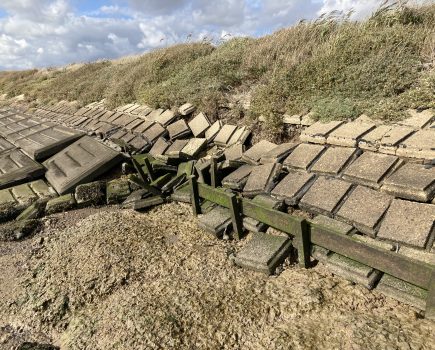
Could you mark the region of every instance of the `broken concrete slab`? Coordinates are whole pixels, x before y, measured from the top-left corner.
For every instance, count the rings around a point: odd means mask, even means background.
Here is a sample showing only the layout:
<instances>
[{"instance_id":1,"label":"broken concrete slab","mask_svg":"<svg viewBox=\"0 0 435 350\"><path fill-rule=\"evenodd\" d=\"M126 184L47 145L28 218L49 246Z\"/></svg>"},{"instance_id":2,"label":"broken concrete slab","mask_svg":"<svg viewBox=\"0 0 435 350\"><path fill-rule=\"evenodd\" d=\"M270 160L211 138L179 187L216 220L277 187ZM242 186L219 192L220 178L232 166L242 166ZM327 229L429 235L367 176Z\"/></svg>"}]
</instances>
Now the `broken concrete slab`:
<instances>
[{"instance_id":1,"label":"broken concrete slab","mask_svg":"<svg viewBox=\"0 0 435 350\"><path fill-rule=\"evenodd\" d=\"M413 109L409 109L407 112L411 117L399 122L399 124L411 127L415 129L420 129L425 127L430 124L434 119L435 121L435 111L431 109L427 109L420 112L417 110Z\"/></svg>"},{"instance_id":2,"label":"broken concrete slab","mask_svg":"<svg viewBox=\"0 0 435 350\"><path fill-rule=\"evenodd\" d=\"M302 143L294 149L292 153L284 160L283 164L284 168L289 169L297 169L308 170L313 163L317 160L326 149L326 147L321 145L317 145Z\"/></svg>"},{"instance_id":3,"label":"broken concrete slab","mask_svg":"<svg viewBox=\"0 0 435 350\"><path fill-rule=\"evenodd\" d=\"M303 209L310 212L322 214L329 216L332 216L339 208L349 193L353 185L339 179L329 178L321 176L322 177L317 178L306 194L304 195L298 205Z\"/></svg>"},{"instance_id":4,"label":"broken concrete slab","mask_svg":"<svg viewBox=\"0 0 435 350\"><path fill-rule=\"evenodd\" d=\"M235 264L241 267L264 273L268 275L274 274L276 268L288 257L292 244L288 237L271 235L262 233L253 233L252 239L239 251L234 259Z\"/></svg>"},{"instance_id":5,"label":"broken concrete slab","mask_svg":"<svg viewBox=\"0 0 435 350\"><path fill-rule=\"evenodd\" d=\"M376 290L381 292L386 295L399 301L417 308L417 309L424 310L426 306L427 295L427 291L423 289L404 281L387 274L384 274L378 284Z\"/></svg>"},{"instance_id":6,"label":"broken concrete slab","mask_svg":"<svg viewBox=\"0 0 435 350\"><path fill-rule=\"evenodd\" d=\"M5 188L34 179L43 175L45 171L43 166L30 158L20 150L16 149L0 154L0 189Z\"/></svg>"},{"instance_id":7,"label":"broken concrete slab","mask_svg":"<svg viewBox=\"0 0 435 350\"><path fill-rule=\"evenodd\" d=\"M285 206L283 201L272 197L268 195L258 195L252 199L252 202L266 208L272 209L280 211L284 209ZM255 219L248 217L243 217L243 224L245 229L251 232L257 232L255 233L265 232L269 226Z\"/></svg>"},{"instance_id":8,"label":"broken concrete slab","mask_svg":"<svg viewBox=\"0 0 435 350\"><path fill-rule=\"evenodd\" d=\"M375 237L382 219L393 199L391 196L368 188L363 186L357 186L350 194L344 203L338 211L336 217L354 226L361 232L373 237Z\"/></svg>"},{"instance_id":9,"label":"broken concrete slab","mask_svg":"<svg viewBox=\"0 0 435 350\"><path fill-rule=\"evenodd\" d=\"M75 192L75 198L78 205L80 207L96 206L104 204L106 197L106 183L103 181L98 181L90 183L83 184L76 187Z\"/></svg>"},{"instance_id":10,"label":"broken concrete slab","mask_svg":"<svg viewBox=\"0 0 435 350\"><path fill-rule=\"evenodd\" d=\"M253 166L246 164L240 167L236 170L227 176L223 178L221 182L223 186L234 190L241 191L245 185L248 179L248 177L251 173L253 169Z\"/></svg>"},{"instance_id":11,"label":"broken concrete slab","mask_svg":"<svg viewBox=\"0 0 435 350\"><path fill-rule=\"evenodd\" d=\"M359 156L361 152L357 148L339 147L333 147L335 146L327 148L327 149L314 164L311 168L311 171L320 174L338 176L347 167Z\"/></svg>"},{"instance_id":12,"label":"broken concrete slab","mask_svg":"<svg viewBox=\"0 0 435 350\"><path fill-rule=\"evenodd\" d=\"M108 205L113 204L117 204L122 202L126 200L131 193L131 190L129 182L127 179L117 179L108 182L106 188L106 201Z\"/></svg>"},{"instance_id":13,"label":"broken concrete slab","mask_svg":"<svg viewBox=\"0 0 435 350\"><path fill-rule=\"evenodd\" d=\"M188 142L186 146L182 149L181 154L184 158L185 157L189 159L192 159L199 155L200 152L206 148L207 144L207 139L203 138L193 138L188 141Z\"/></svg>"},{"instance_id":14,"label":"broken concrete slab","mask_svg":"<svg viewBox=\"0 0 435 350\"><path fill-rule=\"evenodd\" d=\"M44 164L47 169L46 178L59 194L65 194L72 190L79 184L90 182L120 162L122 158L121 154L102 144L88 136L85 136L63 150L51 158L47 160Z\"/></svg>"},{"instance_id":15,"label":"broken concrete slab","mask_svg":"<svg viewBox=\"0 0 435 350\"><path fill-rule=\"evenodd\" d=\"M193 104L189 103L186 103L181 106L180 106L178 110L179 112L182 116L186 116L194 112L196 108Z\"/></svg>"},{"instance_id":16,"label":"broken concrete slab","mask_svg":"<svg viewBox=\"0 0 435 350\"><path fill-rule=\"evenodd\" d=\"M302 131L300 138L301 141L305 142L309 142L319 144L325 144L327 136L343 124L345 122L339 121L332 121L327 123L321 122L317 122L312 125L306 129Z\"/></svg>"},{"instance_id":17,"label":"broken concrete slab","mask_svg":"<svg viewBox=\"0 0 435 350\"><path fill-rule=\"evenodd\" d=\"M256 195L265 194L269 193L275 186L281 171L281 165L276 163L272 163L270 164L260 165L253 168L243 189L243 195L249 198L255 197Z\"/></svg>"},{"instance_id":18,"label":"broken concrete slab","mask_svg":"<svg viewBox=\"0 0 435 350\"><path fill-rule=\"evenodd\" d=\"M19 139L15 141L15 145L21 148L28 155L35 160L43 160L55 154L84 135L82 133L63 126L56 126L51 128L40 131Z\"/></svg>"},{"instance_id":19,"label":"broken concrete slab","mask_svg":"<svg viewBox=\"0 0 435 350\"><path fill-rule=\"evenodd\" d=\"M48 201L46 205L46 214L49 215L56 213L63 212L74 209L76 205L74 194L70 193L56 198L54 198Z\"/></svg>"},{"instance_id":20,"label":"broken concrete slab","mask_svg":"<svg viewBox=\"0 0 435 350\"><path fill-rule=\"evenodd\" d=\"M261 164L274 163L279 163L289 155L299 144L297 143L284 143L279 145L278 145L265 154L261 157L260 162Z\"/></svg>"},{"instance_id":21,"label":"broken concrete slab","mask_svg":"<svg viewBox=\"0 0 435 350\"><path fill-rule=\"evenodd\" d=\"M378 151L382 153L391 154L396 154L399 144L411 135L414 131L412 128L404 126L392 126L390 130L383 135L379 142Z\"/></svg>"},{"instance_id":22,"label":"broken concrete slab","mask_svg":"<svg viewBox=\"0 0 435 350\"><path fill-rule=\"evenodd\" d=\"M399 144L399 147L396 152L398 156L414 158L420 158L430 160L435 159L435 129L423 129L425 130L420 130Z\"/></svg>"},{"instance_id":23,"label":"broken concrete slab","mask_svg":"<svg viewBox=\"0 0 435 350\"><path fill-rule=\"evenodd\" d=\"M242 160L249 164L254 165L259 165L261 157L263 156L272 150L277 147L277 145L273 143L266 140L261 140L261 141L252 146L252 147L245 152L244 152L242 156Z\"/></svg>"},{"instance_id":24,"label":"broken concrete slab","mask_svg":"<svg viewBox=\"0 0 435 350\"><path fill-rule=\"evenodd\" d=\"M278 183L276 187L272 190L271 194L275 197L284 200L286 204L292 206L297 204L302 197L307 191L313 183L315 179L315 175L304 172L296 171L290 171L288 175Z\"/></svg>"},{"instance_id":25,"label":"broken concrete slab","mask_svg":"<svg viewBox=\"0 0 435 350\"><path fill-rule=\"evenodd\" d=\"M356 147L360 139L366 134L372 130L377 126L371 123L370 124L355 122L350 122L342 125L332 132L327 138L327 143L340 146L352 147Z\"/></svg>"},{"instance_id":26,"label":"broken concrete slab","mask_svg":"<svg viewBox=\"0 0 435 350\"><path fill-rule=\"evenodd\" d=\"M167 149L164 155L168 157L168 159L180 159L181 157L181 152L183 148L187 145L188 141L189 140L175 140Z\"/></svg>"},{"instance_id":27,"label":"broken concrete slab","mask_svg":"<svg viewBox=\"0 0 435 350\"><path fill-rule=\"evenodd\" d=\"M231 213L230 213L229 209L219 206L217 206L207 213L199 216L198 222L198 226L208 232L214 234L217 238L221 238L224 234L228 234L231 229L232 225Z\"/></svg>"},{"instance_id":28,"label":"broken concrete slab","mask_svg":"<svg viewBox=\"0 0 435 350\"><path fill-rule=\"evenodd\" d=\"M435 209L435 205L412 202L406 200L394 199L383 220L379 231L377 235L378 238L409 246L423 249L425 248L430 249L433 243L434 237Z\"/></svg>"},{"instance_id":29,"label":"broken concrete slab","mask_svg":"<svg viewBox=\"0 0 435 350\"><path fill-rule=\"evenodd\" d=\"M430 201L435 196L435 167L425 167L424 165L415 163L406 163L385 179L381 190L400 198L403 198L417 201L426 202Z\"/></svg>"},{"instance_id":30,"label":"broken concrete slab","mask_svg":"<svg viewBox=\"0 0 435 350\"><path fill-rule=\"evenodd\" d=\"M209 129L206 130L205 134L205 138L206 138L208 142L212 142L216 136L217 136L221 129L223 124L222 125L222 121L218 120L212 124Z\"/></svg>"},{"instance_id":31,"label":"broken concrete slab","mask_svg":"<svg viewBox=\"0 0 435 350\"><path fill-rule=\"evenodd\" d=\"M160 156L164 154L169 147L171 146L171 142L170 142L165 139L161 137L155 142L155 143L149 152L150 155L154 157Z\"/></svg>"},{"instance_id":32,"label":"broken concrete slab","mask_svg":"<svg viewBox=\"0 0 435 350\"><path fill-rule=\"evenodd\" d=\"M210 120L208 118L205 114L201 112L188 123L188 125L192 132L195 137L204 137L205 135L206 130L211 126Z\"/></svg>"},{"instance_id":33,"label":"broken concrete slab","mask_svg":"<svg viewBox=\"0 0 435 350\"><path fill-rule=\"evenodd\" d=\"M181 119L171 124L167 127L167 131L169 132L169 136L171 140L173 140L186 137L190 134L190 129L186 123L183 119Z\"/></svg>"},{"instance_id":34,"label":"broken concrete slab","mask_svg":"<svg viewBox=\"0 0 435 350\"><path fill-rule=\"evenodd\" d=\"M163 137L167 134L167 130L162 126L158 123L155 123L150 127L144 132L143 131L143 136L151 143L153 144L159 137Z\"/></svg>"},{"instance_id":35,"label":"broken concrete slab","mask_svg":"<svg viewBox=\"0 0 435 350\"><path fill-rule=\"evenodd\" d=\"M385 177L389 175L399 164L399 159L395 156L366 151L349 166L343 173L343 179L359 184L369 186L375 188L380 188Z\"/></svg>"},{"instance_id":36,"label":"broken concrete slab","mask_svg":"<svg viewBox=\"0 0 435 350\"><path fill-rule=\"evenodd\" d=\"M165 127L172 123L173 122L177 119L177 114L174 112L170 110L167 110L155 118L155 121Z\"/></svg>"},{"instance_id":37,"label":"broken concrete slab","mask_svg":"<svg viewBox=\"0 0 435 350\"><path fill-rule=\"evenodd\" d=\"M224 153L225 157L225 159L232 162L236 162L242 164L242 157L244 150L244 146L241 144L235 144L225 149Z\"/></svg>"},{"instance_id":38,"label":"broken concrete slab","mask_svg":"<svg viewBox=\"0 0 435 350\"><path fill-rule=\"evenodd\" d=\"M237 126L228 124L225 124L220 130L214 139L214 143L218 145L223 147L227 144L231 137L237 129Z\"/></svg>"}]
</instances>

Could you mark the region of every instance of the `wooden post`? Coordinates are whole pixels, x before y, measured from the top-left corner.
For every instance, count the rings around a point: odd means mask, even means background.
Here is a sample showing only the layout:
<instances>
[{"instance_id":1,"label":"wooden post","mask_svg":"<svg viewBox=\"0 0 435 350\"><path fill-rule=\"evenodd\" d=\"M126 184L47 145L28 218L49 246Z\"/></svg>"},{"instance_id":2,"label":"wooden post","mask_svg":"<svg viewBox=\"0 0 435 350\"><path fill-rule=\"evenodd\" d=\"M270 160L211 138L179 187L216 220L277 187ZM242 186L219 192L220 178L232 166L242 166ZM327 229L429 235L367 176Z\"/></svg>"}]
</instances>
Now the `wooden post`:
<instances>
[{"instance_id":1,"label":"wooden post","mask_svg":"<svg viewBox=\"0 0 435 350\"><path fill-rule=\"evenodd\" d=\"M217 167L217 161L215 157L213 156L211 159L210 174L211 172L211 185L214 189L215 188L219 186L218 172Z\"/></svg>"},{"instance_id":2,"label":"wooden post","mask_svg":"<svg viewBox=\"0 0 435 350\"><path fill-rule=\"evenodd\" d=\"M231 202L230 203L230 208L233 227L234 232L236 240L237 239L241 239L243 236L243 221L241 213L240 202L236 195L234 193L230 198Z\"/></svg>"},{"instance_id":3,"label":"wooden post","mask_svg":"<svg viewBox=\"0 0 435 350\"><path fill-rule=\"evenodd\" d=\"M144 158L144 164L147 170L149 179L151 182L155 180L154 172L148 158Z\"/></svg>"},{"instance_id":4,"label":"wooden post","mask_svg":"<svg viewBox=\"0 0 435 350\"><path fill-rule=\"evenodd\" d=\"M435 267L432 272L431 279L429 287L426 305L425 316L428 319L435 321Z\"/></svg>"},{"instance_id":5,"label":"wooden post","mask_svg":"<svg viewBox=\"0 0 435 350\"><path fill-rule=\"evenodd\" d=\"M198 185L197 180L195 176L191 175L189 178L190 187L191 191L191 200L193 215L198 216L196 215L201 214L200 197L199 198Z\"/></svg>"},{"instance_id":6,"label":"wooden post","mask_svg":"<svg viewBox=\"0 0 435 350\"><path fill-rule=\"evenodd\" d=\"M307 220L302 220L300 224L300 230L297 235L298 252L299 264L301 267L308 268L311 266L311 258L310 260L311 252L311 246L309 226Z\"/></svg>"}]
</instances>

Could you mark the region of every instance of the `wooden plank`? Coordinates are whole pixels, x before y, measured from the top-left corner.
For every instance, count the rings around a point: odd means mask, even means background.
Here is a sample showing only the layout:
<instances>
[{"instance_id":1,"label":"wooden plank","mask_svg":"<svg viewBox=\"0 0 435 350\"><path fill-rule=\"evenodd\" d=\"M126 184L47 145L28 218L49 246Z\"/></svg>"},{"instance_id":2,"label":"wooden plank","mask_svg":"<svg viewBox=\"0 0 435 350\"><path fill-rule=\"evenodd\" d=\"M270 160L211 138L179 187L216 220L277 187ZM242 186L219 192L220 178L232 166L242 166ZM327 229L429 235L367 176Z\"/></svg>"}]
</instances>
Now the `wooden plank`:
<instances>
[{"instance_id":1,"label":"wooden plank","mask_svg":"<svg viewBox=\"0 0 435 350\"><path fill-rule=\"evenodd\" d=\"M241 213L240 202L236 195L234 193L231 197L231 203L230 208L232 221L233 225L233 229L235 234L235 238L240 240L243 236L243 221Z\"/></svg>"},{"instance_id":2,"label":"wooden plank","mask_svg":"<svg viewBox=\"0 0 435 350\"><path fill-rule=\"evenodd\" d=\"M369 266L427 290L429 288L433 267L430 265L384 250L364 244L351 237L347 236L331 231L319 226L311 224L311 242L322 247Z\"/></svg>"},{"instance_id":3,"label":"wooden plank","mask_svg":"<svg viewBox=\"0 0 435 350\"><path fill-rule=\"evenodd\" d=\"M242 214L257 220L266 224L276 229L284 232L292 236L299 236L301 232L301 223L303 220L302 218L294 217L290 215L273 209L262 207L262 206L252 202L251 200L243 198L241 201L242 210Z\"/></svg>"},{"instance_id":4,"label":"wooden plank","mask_svg":"<svg viewBox=\"0 0 435 350\"><path fill-rule=\"evenodd\" d=\"M217 167L217 161L215 157L212 157L211 160L211 165L210 169L211 175L211 185L214 189L215 188L219 186L219 177Z\"/></svg>"},{"instance_id":5,"label":"wooden plank","mask_svg":"<svg viewBox=\"0 0 435 350\"><path fill-rule=\"evenodd\" d=\"M432 272L432 276L430 282L429 291L426 304L425 317L428 319L435 321L435 268Z\"/></svg>"},{"instance_id":6,"label":"wooden plank","mask_svg":"<svg viewBox=\"0 0 435 350\"><path fill-rule=\"evenodd\" d=\"M224 191L221 189L216 189L204 184L198 183L199 196L205 199L222 206L226 208L231 208L231 199L232 193L228 193Z\"/></svg>"},{"instance_id":7,"label":"wooden plank","mask_svg":"<svg viewBox=\"0 0 435 350\"><path fill-rule=\"evenodd\" d=\"M151 182L155 180L156 180L153 169L152 168L151 164L148 158L145 157L144 160L144 164L147 170L148 175L149 179Z\"/></svg>"},{"instance_id":8,"label":"wooden plank","mask_svg":"<svg viewBox=\"0 0 435 350\"><path fill-rule=\"evenodd\" d=\"M189 181L191 193L191 199L193 215L197 216L197 215L201 214L200 198L198 190L198 184L197 180L195 176L191 175L189 178Z\"/></svg>"},{"instance_id":9,"label":"wooden plank","mask_svg":"<svg viewBox=\"0 0 435 350\"><path fill-rule=\"evenodd\" d=\"M299 264L301 267L308 268L311 266L311 242L309 225L307 221L303 220L300 224L300 232L296 235L297 239L296 240L297 244Z\"/></svg>"}]
</instances>

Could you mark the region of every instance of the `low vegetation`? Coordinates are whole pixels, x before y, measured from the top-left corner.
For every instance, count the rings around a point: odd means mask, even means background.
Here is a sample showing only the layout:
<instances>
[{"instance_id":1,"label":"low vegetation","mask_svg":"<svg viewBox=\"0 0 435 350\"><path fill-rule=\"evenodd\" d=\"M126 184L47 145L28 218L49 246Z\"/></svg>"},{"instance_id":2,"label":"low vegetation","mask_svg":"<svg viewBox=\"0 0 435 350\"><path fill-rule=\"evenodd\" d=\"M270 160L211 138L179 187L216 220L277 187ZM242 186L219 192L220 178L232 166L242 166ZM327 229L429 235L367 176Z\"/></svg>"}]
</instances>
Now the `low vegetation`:
<instances>
[{"instance_id":1,"label":"low vegetation","mask_svg":"<svg viewBox=\"0 0 435 350\"><path fill-rule=\"evenodd\" d=\"M109 108L135 101L157 107L177 106L189 100L213 116L231 113L234 118L247 113L234 102L234 96L245 96L250 101L249 116L256 119L262 114L270 126L279 126L282 114L313 112L318 119L354 118L363 113L386 120L402 119L405 109L435 107L435 4L416 7L397 5L383 6L367 20L362 22L351 21L345 16L327 15L313 22L304 22L261 38L235 38L218 45L203 42L182 44L162 49L140 56L117 60L74 65L62 68L0 73L0 92L12 96L24 94L28 100L51 102L62 100L77 101L82 105L105 98Z\"/></svg>"}]
</instances>

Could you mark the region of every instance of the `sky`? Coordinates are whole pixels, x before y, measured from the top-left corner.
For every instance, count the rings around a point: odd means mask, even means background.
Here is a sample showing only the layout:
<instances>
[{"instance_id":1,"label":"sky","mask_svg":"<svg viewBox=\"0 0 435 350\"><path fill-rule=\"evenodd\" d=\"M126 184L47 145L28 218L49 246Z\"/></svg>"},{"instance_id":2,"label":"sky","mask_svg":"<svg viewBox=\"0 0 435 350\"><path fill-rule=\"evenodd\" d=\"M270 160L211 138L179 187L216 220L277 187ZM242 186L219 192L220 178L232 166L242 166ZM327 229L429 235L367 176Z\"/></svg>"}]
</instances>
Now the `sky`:
<instances>
[{"instance_id":1,"label":"sky","mask_svg":"<svg viewBox=\"0 0 435 350\"><path fill-rule=\"evenodd\" d=\"M377 0L221 0L214 1L196 0L98 0L94 1L76 0L0 0L0 70L24 69L60 66L72 63L85 62L101 59L110 59L142 53L158 48L189 41L210 40L216 43L237 36L260 36L305 20L312 20L325 13L337 10L346 12L353 10L352 19L362 19L370 15L383 1Z\"/></svg>"}]
</instances>

